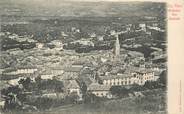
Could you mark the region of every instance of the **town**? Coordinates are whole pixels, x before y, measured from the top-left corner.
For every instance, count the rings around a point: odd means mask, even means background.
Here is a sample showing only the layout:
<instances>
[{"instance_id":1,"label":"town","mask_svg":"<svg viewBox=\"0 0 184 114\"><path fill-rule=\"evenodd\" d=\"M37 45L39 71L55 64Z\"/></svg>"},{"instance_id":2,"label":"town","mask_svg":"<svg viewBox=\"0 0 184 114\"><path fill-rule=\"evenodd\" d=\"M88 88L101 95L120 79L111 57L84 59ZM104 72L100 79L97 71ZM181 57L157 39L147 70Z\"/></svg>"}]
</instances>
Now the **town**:
<instances>
[{"instance_id":1,"label":"town","mask_svg":"<svg viewBox=\"0 0 184 114\"><path fill-rule=\"evenodd\" d=\"M111 92L111 87L122 86L120 87L130 88L134 86L143 86L149 82L155 82L159 80L161 74L167 70L166 63L166 52L164 49L156 47L157 43L148 43L143 45L149 45L154 51L145 57L145 53L128 49L141 48L143 44L136 43L136 41L141 39L142 36L149 40L148 38L155 32L166 32L159 28L157 23L153 23L151 26L141 22L137 27L133 24L127 24L124 31L112 30L103 35L98 35L94 32L89 34L89 38L83 38L78 40L66 42L65 43L61 40L53 40L48 43L42 43L37 41L32 38L34 36L20 36L14 33L6 32L1 32L1 37L7 37L3 40L12 40L18 42L14 44L17 48L8 49L2 52L2 62L7 62L1 65L7 68L1 68L1 78L5 89L15 87L22 89L21 94L31 97L52 98L64 99L72 94L77 96L74 100L77 102L83 102L84 96L88 93L93 94L98 97L105 97L109 99L116 97ZM29 49L22 49L17 47L23 42L27 42L35 46ZM127 39L123 39L124 34L139 34ZM71 35L81 30L71 26ZM61 36L65 39L70 37L67 33L61 32ZM11 93L5 93L5 97L10 96L17 97L10 89ZM22 105L28 101L19 101L21 106ZM7 48L9 45L3 45L3 48ZM126 41L131 41L131 44L127 44ZM165 45L166 41L162 43ZM6 67L8 66L14 66L12 67ZM9 97L9 100L13 101Z\"/></svg>"},{"instance_id":2,"label":"town","mask_svg":"<svg viewBox=\"0 0 184 114\"><path fill-rule=\"evenodd\" d=\"M74 109L77 107L83 107L82 110L93 109L97 112L97 109L107 105L108 108L103 109L109 111L118 110L112 107L114 102L114 107L119 107L119 110L126 111L128 108L122 108L123 104L132 106L141 104L139 108L143 106L145 112L165 112L166 108L167 78L167 56L166 23L160 17L154 16L143 16L141 17L134 17L134 21L129 21L129 17L101 17L71 18L67 19L63 18L51 19L36 19L23 23L6 23L2 25L0 34L1 38L1 54L0 67L1 89L0 107L3 112L16 111L27 111L32 112L36 111L64 110L68 111L67 108Z\"/></svg>"}]
</instances>

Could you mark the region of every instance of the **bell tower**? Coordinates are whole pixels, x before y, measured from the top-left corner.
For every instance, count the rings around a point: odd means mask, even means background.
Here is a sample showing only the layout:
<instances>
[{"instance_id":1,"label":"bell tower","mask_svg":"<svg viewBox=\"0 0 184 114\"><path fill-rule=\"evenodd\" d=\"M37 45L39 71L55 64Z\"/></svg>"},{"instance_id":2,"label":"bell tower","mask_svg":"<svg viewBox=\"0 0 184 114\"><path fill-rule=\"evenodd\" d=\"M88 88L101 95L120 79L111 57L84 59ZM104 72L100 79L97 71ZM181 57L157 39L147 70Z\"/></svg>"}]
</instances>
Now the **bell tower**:
<instances>
[{"instance_id":1,"label":"bell tower","mask_svg":"<svg viewBox=\"0 0 184 114\"><path fill-rule=\"evenodd\" d=\"M120 54L120 46L118 34L116 34L115 37L116 37L115 48L115 58L118 58Z\"/></svg>"}]
</instances>

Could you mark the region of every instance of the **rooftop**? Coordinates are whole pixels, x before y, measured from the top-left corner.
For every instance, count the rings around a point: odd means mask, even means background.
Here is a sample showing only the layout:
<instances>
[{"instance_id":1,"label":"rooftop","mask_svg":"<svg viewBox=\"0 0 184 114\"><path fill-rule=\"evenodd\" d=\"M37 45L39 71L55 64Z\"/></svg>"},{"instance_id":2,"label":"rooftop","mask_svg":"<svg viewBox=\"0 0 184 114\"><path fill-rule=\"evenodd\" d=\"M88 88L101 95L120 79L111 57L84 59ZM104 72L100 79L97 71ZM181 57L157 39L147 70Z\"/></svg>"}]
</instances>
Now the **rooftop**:
<instances>
[{"instance_id":1,"label":"rooftop","mask_svg":"<svg viewBox=\"0 0 184 114\"><path fill-rule=\"evenodd\" d=\"M153 72L151 69L143 68L136 67L130 66L126 68L125 73L136 73L134 72L141 73L148 73Z\"/></svg>"},{"instance_id":2,"label":"rooftop","mask_svg":"<svg viewBox=\"0 0 184 114\"><path fill-rule=\"evenodd\" d=\"M129 74L116 74L118 75L108 74L110 75L101 76L99 77L103 80L114 79L118 79L122 78L131 77L133 75Z\"/></svg>"},{"instance_id":3,"label":"rooftop","mask_svg":"<svg viewBox=\"0 0 184 114\"><path fill-rule=\"evenodd\" d=\"M68 89L80 89L79 85L76 80L70 80L68 85L67 86Z\"/></svg>"},{"instance_id":4,"label":"rooftop","mask_svg":"<svg viewBox=\"0 0 184 114\"><path fill-rule=\"evenodd\" d=\"M111 87L112 86L102 85L101 85L97 83L93 83L89 85L88 90L91 91L109 91Z\"/></svg>"},{"instance_id":5,"label":"rooftop","mask_svg":"<svg viewBox=\"0 0 184 114\"><path fill-rule=\"evenodd\" d=\"M70 67L65 67L63 70L66 72L80 72L82 70L83 66L82 67L80 66L68 66Z\"/></svg>"}]
</instances>

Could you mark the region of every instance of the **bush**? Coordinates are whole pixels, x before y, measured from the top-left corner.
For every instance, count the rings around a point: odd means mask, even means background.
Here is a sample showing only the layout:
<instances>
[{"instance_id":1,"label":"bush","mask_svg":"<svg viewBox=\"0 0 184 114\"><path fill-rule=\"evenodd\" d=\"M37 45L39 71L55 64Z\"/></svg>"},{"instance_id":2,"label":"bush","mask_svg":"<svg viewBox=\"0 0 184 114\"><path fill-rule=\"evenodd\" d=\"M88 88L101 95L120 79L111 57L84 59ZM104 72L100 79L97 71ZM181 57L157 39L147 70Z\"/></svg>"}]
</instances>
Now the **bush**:
<instances>
[{"instance_id":1,"label":"bush","mask_svg":"<svg viewBox=\"0 0 184 114\"><path fill-rule=\"evenodd\" d=\"M148 89L157 89L162 87L162 85L157 81L152 82L154 81L147 81L143 87L147 88Z\"/></svg>"},{"instance_id":2,"label":"bush","mask_svg":"<svg viewBox=\"0 0 184 114\"><path fill-rule=\"evenodd\" d=\"M110 89L111 94L114 95L115 95L119 97L123 97L128 96L128 93L130 93L130 90L125 88L126 87L118 86L112 86Z\"/></svg>"}]
</instances>

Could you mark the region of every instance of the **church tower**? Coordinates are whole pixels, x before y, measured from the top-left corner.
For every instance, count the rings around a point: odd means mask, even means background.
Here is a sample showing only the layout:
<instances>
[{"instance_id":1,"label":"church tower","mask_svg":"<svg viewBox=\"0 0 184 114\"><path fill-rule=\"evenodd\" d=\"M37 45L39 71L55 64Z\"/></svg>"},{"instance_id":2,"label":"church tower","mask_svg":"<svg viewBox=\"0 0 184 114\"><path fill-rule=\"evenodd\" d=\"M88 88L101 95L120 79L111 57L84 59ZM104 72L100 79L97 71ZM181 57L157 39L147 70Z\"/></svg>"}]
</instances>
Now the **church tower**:
<instances>
[{"instance_id":1,"label":"church tower","mask_svg":"<svg viewBox=\"0 0 184 114\"><path fill-rule=\"evenodd\" d=\"M115 36L116 37L115 48L115 58L119 57L120 53L120 45L118 35L117 33Z\"/></svg>"}]
</instances>

